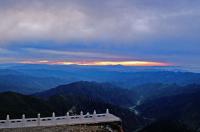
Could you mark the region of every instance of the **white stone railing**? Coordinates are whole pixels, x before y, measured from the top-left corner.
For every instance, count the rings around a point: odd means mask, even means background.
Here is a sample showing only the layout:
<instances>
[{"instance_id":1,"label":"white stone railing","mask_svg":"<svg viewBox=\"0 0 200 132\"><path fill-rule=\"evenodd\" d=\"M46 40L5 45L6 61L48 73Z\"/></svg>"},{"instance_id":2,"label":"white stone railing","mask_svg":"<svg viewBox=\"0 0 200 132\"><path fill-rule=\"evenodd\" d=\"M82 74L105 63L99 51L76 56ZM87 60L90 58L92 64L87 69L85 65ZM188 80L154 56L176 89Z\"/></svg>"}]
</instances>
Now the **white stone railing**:
<instances>
[{"instance_id":1,"label":"white stone railing","mask_svg":"<svg viewBox=\"0 0 200 132\"><path fill-rule=\"evenodd\" d=\"M0 120L0 129L5 128L12 128L29 127L44 126L63 125L69 125L84 124L88 124L101 123L110 122L121 121L120 118L117 117L112 114L110 114L108 109L107 108L106 113L102 114L97 114L95 110L94 110L93 114L88 114L90 113L83 114L82 110L80 113L80 115L70 116L68 112L65 116L61 116L57 117L56 118L55 113L52 113L52 117L49 117L41 118L39 113L37 116L37 118L25 118L25 115L22 115L22 119L10 119L9 115L7 115L6 120Z\"/></svg>"}]
</instances>

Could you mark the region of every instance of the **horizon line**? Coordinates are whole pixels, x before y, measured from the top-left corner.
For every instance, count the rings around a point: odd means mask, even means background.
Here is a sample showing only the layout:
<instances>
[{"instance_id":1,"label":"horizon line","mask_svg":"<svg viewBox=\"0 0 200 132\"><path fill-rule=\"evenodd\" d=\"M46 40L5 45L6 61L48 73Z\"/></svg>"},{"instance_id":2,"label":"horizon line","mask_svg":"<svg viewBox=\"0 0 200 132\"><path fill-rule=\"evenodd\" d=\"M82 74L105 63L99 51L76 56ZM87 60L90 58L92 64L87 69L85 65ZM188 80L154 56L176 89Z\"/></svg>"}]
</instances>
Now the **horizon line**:
<instances>
[{"instance_id":1,"label":"horizon line","mask_svg":"<svg viewBox=\"0 0 200 132\"><path fill-rule=\"evenodd\" d=\"M38 61L21 61L17 63L24 64L41 64L58 65L71 65L88 66L115 66L119 65L124 66L150 66L148 67L153 66L164 66L162 67L169 66L175 66L174 64L165 62L148 61L53 61L45 60L42 60Z\"/></svg>"}]
</instances>

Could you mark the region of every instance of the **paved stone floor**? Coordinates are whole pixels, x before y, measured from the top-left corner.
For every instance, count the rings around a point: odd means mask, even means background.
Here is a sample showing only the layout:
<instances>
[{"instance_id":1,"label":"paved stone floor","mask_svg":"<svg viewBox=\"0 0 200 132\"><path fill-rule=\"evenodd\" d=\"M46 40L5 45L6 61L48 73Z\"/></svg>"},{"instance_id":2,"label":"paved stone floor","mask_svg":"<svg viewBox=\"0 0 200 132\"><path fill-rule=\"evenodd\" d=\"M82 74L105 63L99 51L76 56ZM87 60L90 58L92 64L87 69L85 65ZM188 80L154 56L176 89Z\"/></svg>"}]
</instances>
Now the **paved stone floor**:
<instances>
[{"instance_id":1,"label":"paved stone floor","mask_svg":"<svg viewBox=\"0 0 200 132\"><path fill-rule=\"evenodd\" d=\"M14 128L4 129L0 129L0 132L111 132L109 131L116 132L120 132L120 130L119 129L115 127L116 128L111 127L113 126L108 124L101 125L97 125L93 124L95 125L76 125L72 126L66 125L55 126L41 127L43 126L39 127L35 127L23 128Z\"/></svg>"}]
</instances>

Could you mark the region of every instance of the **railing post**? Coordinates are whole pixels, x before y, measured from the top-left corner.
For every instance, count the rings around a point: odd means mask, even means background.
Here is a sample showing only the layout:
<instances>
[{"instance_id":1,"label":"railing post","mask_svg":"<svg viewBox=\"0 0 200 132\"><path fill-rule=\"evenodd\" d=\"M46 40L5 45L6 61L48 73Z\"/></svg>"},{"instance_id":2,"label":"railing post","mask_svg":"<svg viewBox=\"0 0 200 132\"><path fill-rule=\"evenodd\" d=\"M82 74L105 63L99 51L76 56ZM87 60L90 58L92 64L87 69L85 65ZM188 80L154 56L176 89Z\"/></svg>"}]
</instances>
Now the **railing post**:
<instances>
[{"instance_id":1,"label":"railing post","mask_svg":"<svg viewBox=\"0 0 200 132\"><path fill-rule=\"evenodd\" d=\"M55 114L53 111L52 116L52 124L55 125L56 125Z\"/></svg>"},{"instance_id":2,"label":"railing post","mask_svg":"<svg viewBox=\"0 0 200 132\"><path fill-rule=\"evenodd\" d=\"M80 118L80 124L82 121L82 123L86 121L91 122L96 122L100 119L105 117L106 118L112 117L112 114L110 114L109 109L106 109L106 113L100 114L98 115L96 112L96 110L93 111L93 114L88 112L85 114L83 114L83 111L81 111L79 116L72 116L71 118L70 118L69 113L68 111L66 114L66 118L62 116L63 117L56 117L54 111L52 114L52 119L51 117L43 118L40 117L40 113L37 114L37 121L36 118L32 119L30 119L31 126L33 125L39 126L43 126L47 123L48 126L50 122L50 125L56 125L61 123L65 123L64 119L66 119L66 122L67 124L70 123L70 119L73 118L71 119L77 119L77 122ZM10 116L8 115L6 116L6 120L4 121L3 122L5 128L16 127L25 127L29 124L28 122L28 118L25 117L25 113L24 115L23 113L21 121L20 119L14 120L10 120ZM57 120L61 120L61 122L59 121ZM15 126L18 125L19 123L19 126ZM99 118L100 117L102 118ZM14 124L15 123L17 124ZM35 124L32 124L33 123ZM36 124L37 122L37 125Z\"/></svg>"},{"instance_id":3,"label":"railing post","mask_svg":"<svg viewBox=\"0 0 200 132\"><path fill-rule=\"evenodd\" d=\"M110 114L109 109L106 109L106 115L109 115Z\"/></svg>"},{"instance_id":4,"label":"railing post","mask_svg":"<svg viewBox=\"0 0 200 132\"><path fill-rule=\"evenodd\" d=\"M69 118L70 114L69 116L69 112L66 113L66 118Z\"/></svg>"},{"instance_id":5,"label":"railing post","mask_svg":"<svg viewBox=\"0 0 200 132\"><path fill-rule=\"evenodd\" d=\"M40 126L40 112L37 116L37 125Z\"/></svg>"},{"instance_id":6,"label":"railing post","mask_svg":"<svg viewBox=\"0 0 200 132\"><path fill-rule=\"evenodd\" d=\"M67 112L66 115L66 120L68 121L70 119L69 116L69 112Z\"/></svg>"},{"instance_id":7,"label":"railing post","mask_svg":"<svg viewBox=\"0 0 200 132\"><path fill-rule=\"evenodd\" d=\"M96 110L94 110L92 118L93 117L95 119L97 115L96 114Z\"/></svg>"},{"instance_id":8,"label":"railing post","mask_svg":"<svg viewBox=\"0 0 200 132\"><path fill-rule=\"evenodd\" d=\"M80 118L83 119L84 118L83 113L83 111L81 111L80 114Z\"/></svg>"},{"instance_id":9,"label":"railing post","mask_svg":"<svg viewBox=\"0 0 200 132\"><path fill-rule=\"evenodd\" d=\"M90 115L89 111L88 113L87 111L86 116L89 117Z\"/></svg>"},{"instance_id":10,"label":"railing post","mask_svg":"<svg viewBox=\"0 0 200 132\"><path fill-rule=\"evenodd\" d=\"M69 116L69 112L67 112L66 115L67 119Z\"/></svg>"},{"instance_id":11,"label":"railing post","mask_svg":"<svg viewBox=\"0 0 200 132\"><path fill-rule=\"evenodd\" d=\"M23 114L22 117L22 127L24 127L26 122L25 118L25 114Z\"/></svg>"},{"instance_id":12,"label":"railing post","mask_svg":"<svg viewBox=\"0 0 200 132\"><path fill-rule=\"evenodd\" d=\"M9 129L10 125L10 116L8 114L6 117L6 125Z\"/></svg>"}]
</instances>

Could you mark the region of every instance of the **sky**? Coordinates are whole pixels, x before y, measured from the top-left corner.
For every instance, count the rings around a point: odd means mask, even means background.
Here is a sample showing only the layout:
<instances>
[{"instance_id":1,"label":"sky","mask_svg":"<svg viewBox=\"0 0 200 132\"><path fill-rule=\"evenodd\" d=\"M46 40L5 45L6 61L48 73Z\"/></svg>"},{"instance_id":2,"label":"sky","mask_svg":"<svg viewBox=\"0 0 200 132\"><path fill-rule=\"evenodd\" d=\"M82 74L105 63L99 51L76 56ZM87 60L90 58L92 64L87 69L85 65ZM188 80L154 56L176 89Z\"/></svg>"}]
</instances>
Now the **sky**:
<instances>
[{"instance_id":1,"label":"sky","mask_svg":"<svg viewBox=\"0 0 200 132\"><path fill-rule=\"evenodd\" d=\"M131 66L134 65L155 65L160 66L173 65L187 67L200 67L200 24L200 0L0 0L0 63L36 63L59 64L72 64L95 65L119 64Z\"/></svg>"}]
</instances>

